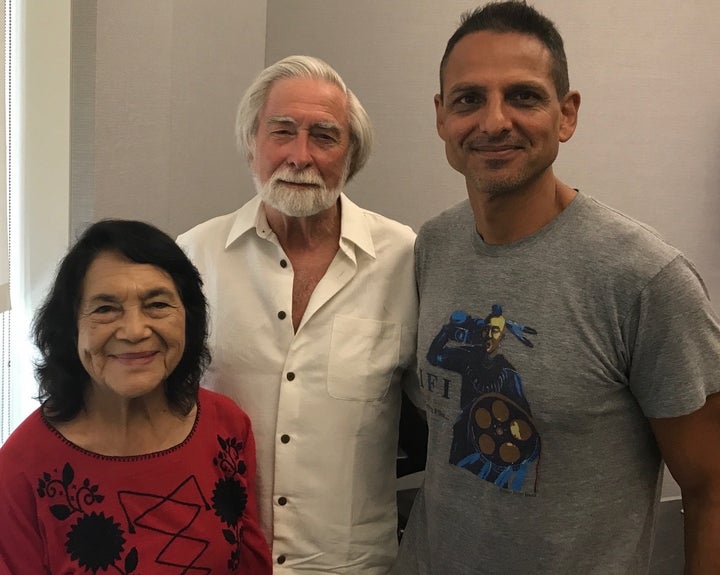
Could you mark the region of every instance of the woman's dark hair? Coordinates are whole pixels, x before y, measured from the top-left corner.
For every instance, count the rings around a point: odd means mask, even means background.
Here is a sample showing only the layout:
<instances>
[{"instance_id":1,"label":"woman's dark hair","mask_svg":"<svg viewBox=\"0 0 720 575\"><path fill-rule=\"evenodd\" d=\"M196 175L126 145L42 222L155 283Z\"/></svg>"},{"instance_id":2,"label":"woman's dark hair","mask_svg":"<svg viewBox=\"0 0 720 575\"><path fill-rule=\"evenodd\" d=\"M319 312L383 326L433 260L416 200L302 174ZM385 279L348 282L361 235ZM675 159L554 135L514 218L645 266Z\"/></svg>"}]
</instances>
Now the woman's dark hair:
<instances>
[{"instance_id":1,"label":"woman's dark hair","mask_svg":"<svg viewBox=\"0 0 720 575\"><path fill-rule=\"evenodd\" d=\"M90 226L70 249L59 265L54 282L44 302L35 315L32 327L33 338L41 356L34 366L39 385L39 398L49 419L59 421L71 421L84 407L84 395L91 378L80 361L77 348L78 334L78 313L84 279L88 269L99 254L110 252L118 253L132 262L154 265L171 276L185 308L185 348L181 360L165 382L165 393L171 408L177 413L188 414L196 402L200 379L211 358L207 343L207 302L202 290L202 282L199 272L171 237L150 224L129 220L103 220Z\"/></svg>"}]
</instances>

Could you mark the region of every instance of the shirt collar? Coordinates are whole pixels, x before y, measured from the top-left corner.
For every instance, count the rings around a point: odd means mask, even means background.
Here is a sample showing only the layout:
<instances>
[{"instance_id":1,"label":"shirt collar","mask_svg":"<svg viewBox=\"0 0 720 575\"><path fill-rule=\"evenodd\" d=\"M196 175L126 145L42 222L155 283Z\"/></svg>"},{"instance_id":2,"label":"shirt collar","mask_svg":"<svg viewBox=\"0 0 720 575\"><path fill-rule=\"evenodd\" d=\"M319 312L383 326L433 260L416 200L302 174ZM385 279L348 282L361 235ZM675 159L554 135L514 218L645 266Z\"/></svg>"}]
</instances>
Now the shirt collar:
<instances>
[{"instance_id":1,"label":"shirt collar","mask_svg":"<svg viewBox=\"0 0 720 575\"><path fill-rule=\"evenodd\" d=\"M342 248L350 242L366 253L374 259L376 257L374 243L367 219L365 216L365 211L353 202L343 193L341 196L341 231L340 244Z\"/></svg>"},{"instance_id":2,"label":"shirt collar","mask_svg":"<svg viewBox=\"0 0 720 575\"><path fill-rule=\"evenodd\" d=\"M272 231L265 216L260 197L256 194L255 196L240 208L237 212L233 223L228 234L225 245L225 249L229 248L235 241L250 230L255 229L260 237L267 237Z\"/></svg>"},{"instance_id":3,"label":"shirt collar","mask_svg":"<svg viewBox=\"0 0 720 575\"><path fill-rule=\"evenodd\" d=\"M358 206L343 193L340 197L341 205L341 230L340 245L344 252L348 243L353 244L375 259L375 250L371 232L364 214L364 210ZM235 219L226 239L225 249L229 248L235 241L250 230L255 229L258 236L265 239L273 233L267 221L260 197L256 195L237 211Z\"/></svg>"}]
</instances>

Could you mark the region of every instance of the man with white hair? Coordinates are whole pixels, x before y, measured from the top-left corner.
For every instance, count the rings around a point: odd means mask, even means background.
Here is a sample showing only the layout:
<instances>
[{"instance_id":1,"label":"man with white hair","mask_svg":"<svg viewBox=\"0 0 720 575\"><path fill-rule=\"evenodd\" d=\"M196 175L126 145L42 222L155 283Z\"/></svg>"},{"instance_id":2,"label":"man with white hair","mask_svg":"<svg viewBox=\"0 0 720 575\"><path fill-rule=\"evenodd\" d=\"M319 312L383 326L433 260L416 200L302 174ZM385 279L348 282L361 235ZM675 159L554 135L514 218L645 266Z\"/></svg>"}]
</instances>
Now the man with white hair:
<instances>
[{"instance_id":1,"label":"man with white hair","mask_svg":"<svg viewBox=\"0 0 720 575\"><path fill-rule=\"evenodd\" d=\"M344 196L343 187L368 161L373 133L365 110L337 73L326 62L306 56L290 56L263 70L242 98L237 115L236 136L253 172L258 195L236 212L209 220L180 236L179 241L201 271L211 309L211 349L214 359L204 385L231 396L251 416L257 444L258 495L262 525L271 546L276 573L387 574L397 551L395 478L401 387L417 395L414 364L417 303L413 267L414 233L410 228L359 207Z\"/></svg>"}]
</instances>

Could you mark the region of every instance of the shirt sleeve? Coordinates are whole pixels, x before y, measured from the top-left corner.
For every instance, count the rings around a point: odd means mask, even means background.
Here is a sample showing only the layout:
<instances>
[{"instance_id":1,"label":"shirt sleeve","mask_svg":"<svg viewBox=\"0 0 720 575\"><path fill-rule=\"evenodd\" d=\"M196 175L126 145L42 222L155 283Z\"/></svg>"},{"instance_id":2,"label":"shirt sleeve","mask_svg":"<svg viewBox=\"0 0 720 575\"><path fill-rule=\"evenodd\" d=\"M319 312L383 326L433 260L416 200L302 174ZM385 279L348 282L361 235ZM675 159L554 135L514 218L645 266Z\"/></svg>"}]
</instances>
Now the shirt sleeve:
<instances>
[{"instance_id":1,"label":"shirt sleeve","mask_svg":"<svg viewBox=\"0 0 720 575\"><path fill-rule=\"evenodd\" d=\"M1 519L0 536L0 575L23 575L27 574L50 575L50 571L47 567L45 545L37 519L34 489L27 480L27 476L13 462L13 458L7 449L1 449L0 454L0 515Z\"/></svg>"},{"instance_id":2,"label":"shirt sleeve","mask_svg":"<svg viewBox=\"0 0 720 575\"><path fill-rule=\"evenodd\" d=\"M247 573L255 575L270 575L272 571L272 563L269 546L260 528L260 523L256 489L256 450L254 436L249 418L243 413L246 433L244 442L245 460L247 469L246 476L248 499L245 512L240 568L237 572L243 574Z\"/></svg>"},{"instance_id":3,"label":"shirt sleeve","mask_svg":"<svg viewBox=\"0 0 720 575\"><path fill-rule=\"evenodd\" d=\"M626 322L628 339L632 347L629 375L629 385L645 415L651 418L675 417L691 413L704 405L706 397L720 390L720 326L701 278L691 263L680 254L664 267L643 289L636 305Z\"/></svg>"}]
</instances>

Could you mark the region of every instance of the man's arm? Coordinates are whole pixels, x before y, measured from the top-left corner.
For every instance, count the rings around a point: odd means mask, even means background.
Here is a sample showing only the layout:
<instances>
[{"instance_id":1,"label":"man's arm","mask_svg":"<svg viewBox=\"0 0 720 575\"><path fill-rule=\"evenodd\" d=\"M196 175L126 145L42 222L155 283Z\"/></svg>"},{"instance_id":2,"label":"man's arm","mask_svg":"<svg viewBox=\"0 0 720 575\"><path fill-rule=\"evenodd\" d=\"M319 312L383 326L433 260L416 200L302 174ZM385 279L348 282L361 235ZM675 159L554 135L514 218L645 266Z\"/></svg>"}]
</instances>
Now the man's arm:
<instances>
[{"instance_id":1,"label":"man's arm","mask_svg":"<svg viewBox=\"0 0 720 575\"><path fill-rule=\"evenodd\" d=\"M715 575L720 573L720 392L710 395L702 408L688 415L671 418L649 419L650 423L664 459L670 471L682 490L685 530L685 575Z\"/></svg>"}]
</instances>

